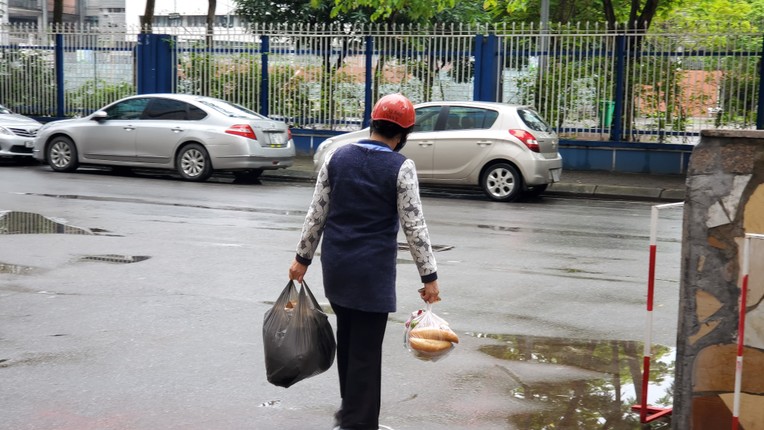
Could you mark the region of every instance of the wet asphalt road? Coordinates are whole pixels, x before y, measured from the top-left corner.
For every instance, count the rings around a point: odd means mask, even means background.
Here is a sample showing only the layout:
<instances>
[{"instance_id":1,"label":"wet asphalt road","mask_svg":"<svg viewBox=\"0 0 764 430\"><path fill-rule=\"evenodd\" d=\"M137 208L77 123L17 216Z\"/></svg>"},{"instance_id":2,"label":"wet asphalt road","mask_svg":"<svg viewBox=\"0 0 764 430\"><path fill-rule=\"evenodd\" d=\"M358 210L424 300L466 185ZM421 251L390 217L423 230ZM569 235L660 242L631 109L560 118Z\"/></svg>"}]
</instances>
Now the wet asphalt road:
<instances>
[{"instance_id":1,"label":"wet asphalt road","mask_svg":"<svg viewBox=\"0 0 764 430\"><path fill-rule=\"evenodd\" d=\"M0 234L0 429L328 429L339 399L334 369L284 390L266 382L262 353L262 316L282 289L312 191L309 183L267 181L234 185L228 177L201 184L182 182L169 175L117 175L95 169L65 175L35 166L0 166L0 210L34 212L63 224L90 229L97 234ZM543 198L510 204L489 202L476 193L425 189L423 193L425 213L437 253L443 301L434 308L461 337L461 343L449 357L434 364L418 361L402 348L402 322L420 305L418 275L407 251L398 254L398 312L391 315L386 338L381 423L396 429L533 429L554 422L558 428L587 428L590 419L606 420L616 429L640 428L628 410L642 357L651 202ZM658 232L658 258L653 337L665 369L657 365L661 377L671 380L671 349L675 342L682 216L678 210L662 212ZM316 261L306 277L319 301L325 304L320 277L320 262ZM654 398L664 395L665 381L655 381Z\"/></svg>"}]
</instances>

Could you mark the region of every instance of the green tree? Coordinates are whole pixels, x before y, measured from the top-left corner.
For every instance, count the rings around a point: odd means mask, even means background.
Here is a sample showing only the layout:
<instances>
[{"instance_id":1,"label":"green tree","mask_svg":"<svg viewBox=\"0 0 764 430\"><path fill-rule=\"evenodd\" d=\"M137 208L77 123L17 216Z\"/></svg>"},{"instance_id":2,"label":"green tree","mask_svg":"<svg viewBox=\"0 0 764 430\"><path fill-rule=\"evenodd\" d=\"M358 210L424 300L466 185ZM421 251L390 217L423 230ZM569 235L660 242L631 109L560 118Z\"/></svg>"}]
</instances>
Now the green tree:
<instances>
[{"instance_id":1,"label":"green tree","mask_svg":"<svg viewBox=\"0 0 764 430\"><path fill-rule=\"evenodd\" d=\"M626 24L630 29L647 30L655 17L670 12L678 5L688 0L603 0L599 2L593 2L589 0L549 0L550 22L607 22L611 28L620 23ZM527 22L540 20L541 0L484 0L483 7L493 16L495 21Z\"/></svg>"},{"instance_id":2,"label":"green tree","mask_svg":"<svg viewBox=\"0 0 764 430\"><path fill-rule=\"evenodd\" d=\"M371 21L392 21L397 22L397 17L404 16L413 22L425 22L444 11L455 7L457 0L334 0L334 6L331 11L331 16L337 16L351 12L360 9L370 9L373 11L370 17ZM311 0L314 4L323 2L321 0Z\"/></svg>"},{"instance_id":3,"label":"green tree","mask_svg":"<svg viewBox=\"0 0 764 430\"><path fill-rule=\"evenodd\" d=\"M755 19L756 13L750 1L746 0L696 0L692 1L685 0L679 5L681 9L657 18L655 24L664 29L669 29L673 31L691 31L695 33L707 32L711 33L715 32L726 33L739 31L748 32L755 29L755 25L750 18ZM759 1L761 7L764 7L764 1Z\"/></svg>"},{"instance_id":4,"label":"green tree","mask_svg":"<svg viewBox=\"0 0 764 430\"><path fill-rule=\"evenodd\" d=\"M286 24L361 24L369 22L370 11L361 8L345 14L332 16L333 0L304 0L286 1L256 0L234 0L237 6L236 13L253 23L275 24L279 25Z\"/></svg>"},{"instance_id":5,"label":"green tree","mask_svg":"<svg viewBox=\"0 0 764 430\"><path fill-rule=\"evenodd\" d=\"M574 22L604 22L603 8L599 2L576 0L550 0L549 13L549 21L561 23ZM539 22L541 18L541 1L510 1L505 4L497 0L486 0L483 4L484 9L494 22L513 22L520 23Z\"/></svg>"}]
</instances>

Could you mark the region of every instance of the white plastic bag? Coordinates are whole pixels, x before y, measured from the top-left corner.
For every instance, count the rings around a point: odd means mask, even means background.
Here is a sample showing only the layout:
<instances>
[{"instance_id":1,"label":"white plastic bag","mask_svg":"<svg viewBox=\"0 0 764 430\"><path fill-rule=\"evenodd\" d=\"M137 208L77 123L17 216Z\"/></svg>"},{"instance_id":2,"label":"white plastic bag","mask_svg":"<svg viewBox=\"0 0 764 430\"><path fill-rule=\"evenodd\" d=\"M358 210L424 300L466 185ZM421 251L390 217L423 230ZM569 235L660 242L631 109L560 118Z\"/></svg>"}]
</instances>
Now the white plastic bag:
<instances>
[{"instance_id":1,"label":"white plastic bag","mask_svg":"<svg viewBox=\"0 0 764 430\"><path fill-rule=\"evenodd\" d=\"M428 303L424 309L413 312L405 324L404 341L404 345L415 357L425 361L436 361L448 355L454 348L454 344L459 342L458 336L451 330L447 322L435 314L431 309L432 305Z\"/></svg>"}]
</instances>

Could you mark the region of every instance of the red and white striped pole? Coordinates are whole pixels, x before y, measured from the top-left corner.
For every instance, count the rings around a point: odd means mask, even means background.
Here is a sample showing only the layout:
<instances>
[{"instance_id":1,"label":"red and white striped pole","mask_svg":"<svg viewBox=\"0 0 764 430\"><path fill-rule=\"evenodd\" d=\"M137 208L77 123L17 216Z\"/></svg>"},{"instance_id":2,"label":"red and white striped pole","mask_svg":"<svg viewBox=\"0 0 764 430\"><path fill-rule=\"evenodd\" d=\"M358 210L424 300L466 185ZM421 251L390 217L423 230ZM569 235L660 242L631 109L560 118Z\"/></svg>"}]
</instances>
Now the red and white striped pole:
<instances>
[{"instance_id":1,"label":"red and white striped pole","mask_svg":"<svg viewBox=\"0 0 764 430\"><path fill-rule=\"evenodd\" d=\"M643 369L641 393L641 401L639 405L634 405L631 409L640 411L640 420L643 424L649 422L671 413L673 408L661 408L648 406L648 389L650 370L652 338L653 318L652 314L654 298L655 274L655 270L657 250L657 227L659 210L668 208L681 207L685 204L681 202L653 206L651 212L651 222L649 252L649 260L646 322L644 347L643 354Z\"/></svg>"},{"instance_id":2,"label":"red and white striped pole","mask_svg":"<svg viewBox=\"0 0 764 430\"><path fill-rule=\"evenodd\" d=\"M744 243L741 292L739 298L739 319L737 341L737 352L735 374L735 380L733 404L732 429L737 430L739 427L739 415L742 378L743 359L745 324L747 300L748 281L750 268L750 244L752 239L764 239L764 235L760 234L749 234L745 234Z\"/></svg>"}]
</instances>

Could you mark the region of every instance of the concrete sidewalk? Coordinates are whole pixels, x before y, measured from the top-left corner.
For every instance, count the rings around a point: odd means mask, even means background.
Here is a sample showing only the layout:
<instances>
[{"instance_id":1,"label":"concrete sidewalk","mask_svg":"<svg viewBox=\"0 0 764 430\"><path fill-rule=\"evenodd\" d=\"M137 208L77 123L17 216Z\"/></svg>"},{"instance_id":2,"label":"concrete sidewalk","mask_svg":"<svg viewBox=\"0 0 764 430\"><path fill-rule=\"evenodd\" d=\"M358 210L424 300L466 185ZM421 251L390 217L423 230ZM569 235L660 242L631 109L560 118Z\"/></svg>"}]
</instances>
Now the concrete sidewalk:
<instances>
[{"instance_id":1,"label":"concrete sidewalk","mask_svg":"<svg viewBox=\"0 0 764 430\"><path fill-rule=\"evenodd\" d=\"M564 170L560 182L551 185L544 194L553 195L569 195L585 197L600 197L653 200L672 202L683 201L685 197L685 183L686 179L684 175L659 175L639 173L624 173L601 171L576 171ZM314 181L312 157L300 156L295 160L295 164L291 168L272 171L267 171L263 174L264 178L271 177L288 178L293 180Z\"/></svg>"}]
</instances>

